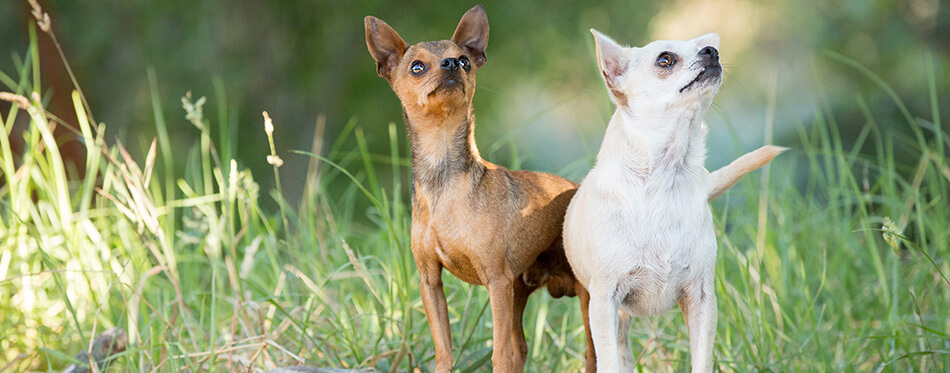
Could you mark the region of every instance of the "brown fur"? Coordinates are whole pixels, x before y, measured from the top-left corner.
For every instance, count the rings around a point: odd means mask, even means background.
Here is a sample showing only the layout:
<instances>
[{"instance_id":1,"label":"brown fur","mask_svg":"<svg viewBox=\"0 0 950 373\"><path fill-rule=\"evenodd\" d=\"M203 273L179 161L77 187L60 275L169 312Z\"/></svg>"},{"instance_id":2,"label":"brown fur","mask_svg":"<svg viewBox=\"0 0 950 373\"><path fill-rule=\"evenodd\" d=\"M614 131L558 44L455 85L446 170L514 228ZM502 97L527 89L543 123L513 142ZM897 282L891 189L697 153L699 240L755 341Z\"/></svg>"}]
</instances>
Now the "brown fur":
<instances>
[{"instance_id":1,"label":"brown fur","mask_svg":"<svg viewBox=\"0 0 950 373\"><path fill-rule=\"evenodd\" d=\"M495 371L513 372L522 371L527 351L522 325L522 317L528 296L539 287L547 287L552 296L574 296L586 290L576 282L565 257L560 239L565 211L577 187L575 183L551 174L509 170L486 161L480 157L474 141L474 112L472 101L475 88L475 71L487 61L484 51L488 35L487 17L482 6L475 6L464 15L452 39L407 45L386 23L374 17L366 17L365 24L368 48L376 61L379 75L388 80L402 103L412 150L413 187L411 246L420 275L423 302L436 346L436 372L449 372L453 363L447 308L441 278L443 268L463 281L488 287L494 324L492 361ZM439 67L444 58L459 58L464 55L471 61L470 70L458 69L457 74ZM422 61L428 69L417 76L410 73L410 68L415 61ZM588 362L594 362L592 344L588 341ZM454 78L461 84L447 84Z\"/></svg>"}]
</instances>

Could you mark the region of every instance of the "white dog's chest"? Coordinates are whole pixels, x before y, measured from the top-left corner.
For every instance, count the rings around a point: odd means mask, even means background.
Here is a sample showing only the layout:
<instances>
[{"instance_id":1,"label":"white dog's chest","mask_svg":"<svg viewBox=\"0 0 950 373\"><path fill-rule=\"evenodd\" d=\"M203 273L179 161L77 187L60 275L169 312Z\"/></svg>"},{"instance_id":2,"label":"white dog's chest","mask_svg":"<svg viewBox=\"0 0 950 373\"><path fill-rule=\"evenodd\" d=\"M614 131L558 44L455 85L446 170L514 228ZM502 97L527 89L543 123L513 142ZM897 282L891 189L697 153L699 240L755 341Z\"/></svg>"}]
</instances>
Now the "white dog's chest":
<instances>
[{"instance_id":1,"label":"white dog's chest","mask_svg":"<svg viewBox=\"0 0 950 373\"><path fill-rule=\"evenodd\" d=\"M616 221L619 227L637 227L629 230L630 234L625 246L612 256L618 256L615 265L617 299L632 314L653 315L667 311L676 304L688 284L702 281L704 277L711 274L715 265L716 250L709 209L704 200L689 206L689 197L683 196L676 199L679 203L668 200L668 204L677 205L673 208L648 201L640 206L629 206L621 216L627 216Z\"/></svg>"},{"instance_id":2,"label":"white dog's chest","mask_svg":"<svg viewBox=\"0 0 950 373\"><path fill-rule=\"evenodd\" d=\"M567 213L576 216L569 223L576 230L568 229L565 238L571 244L588 249L569 252L568 257L581 281L612 284L616 301L632 315L653 315L665 312L674 306L682 295L684 287L712 275L715 265L716 247L711 214L706 198L705 180L657 185L646 184L627 188L608 189L603 186L620 184L612 178L617 174L597 172L583 184L574 200L580 204ZM586 258L575 254L587 251ZM572 223L580 221L586 222L577 226Z\"/></svg>"}]
</instances>

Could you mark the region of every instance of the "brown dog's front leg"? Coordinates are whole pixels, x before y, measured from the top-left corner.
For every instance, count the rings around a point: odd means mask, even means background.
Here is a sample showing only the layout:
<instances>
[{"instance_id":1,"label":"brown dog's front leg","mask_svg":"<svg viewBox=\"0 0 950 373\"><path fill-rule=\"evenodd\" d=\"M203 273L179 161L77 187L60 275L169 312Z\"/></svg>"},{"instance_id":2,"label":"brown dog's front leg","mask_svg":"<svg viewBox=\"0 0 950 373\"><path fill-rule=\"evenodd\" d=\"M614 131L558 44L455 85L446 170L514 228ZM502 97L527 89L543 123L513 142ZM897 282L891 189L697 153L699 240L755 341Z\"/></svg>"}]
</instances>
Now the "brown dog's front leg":
<instances>
[{"instance_id":1,"label":"brown dog's front leg","mask_svg":"<svg viewBox=\"0 0 950 373\"><path fill-rule=\"evenodd\" d=\"M590 294L582 284L577 280L575 283L575 293L577 294L580 304L585 331L586 341L586 345L585 358L586 362L585 369L586 373L596 373L596 357L590 326L589 314Z\"/></svg>"},{"instance_id":2,"label":"brown dog's front leg","mask_svg":"<svg viewBox=\"0 0 950 373\"><path fill-rule=\"evenodd\" d=\"M493 372L513 372L514 368L512 360L512 351L513 303L513 280L503 276L498 276L499 278L495 278L488 284L493 323L493 349L492 354Z\"/></svg>"},{"instance_id":3,"label":"brown dog's front leg","mask_svg":"<svg viewBox=\"0 0 950 373\"><path fill-rule=\"evenodd\" d=\"M512 333L511 337L513 346L512 351L513 366L514 372L523 372L528 348L526 343L523 326L523 315L529 295L537 288L526 284L520 276L513 281L514 288L513 293Z\"/></svg>"},{"instance_id":4,"label":"brown dog's front leg","mask_svg":"<svg viewBox=\"0 0 950 373\"><path fill-rule=\"evenodd\" d=\"M441 277L442 267L439 263L416 263L421 277L420 288L424 308L435 345L436 355L436 372L441 373L451 372L454 362L451 345L451 333L446 300Z\"/></svg>"}]
</instances>

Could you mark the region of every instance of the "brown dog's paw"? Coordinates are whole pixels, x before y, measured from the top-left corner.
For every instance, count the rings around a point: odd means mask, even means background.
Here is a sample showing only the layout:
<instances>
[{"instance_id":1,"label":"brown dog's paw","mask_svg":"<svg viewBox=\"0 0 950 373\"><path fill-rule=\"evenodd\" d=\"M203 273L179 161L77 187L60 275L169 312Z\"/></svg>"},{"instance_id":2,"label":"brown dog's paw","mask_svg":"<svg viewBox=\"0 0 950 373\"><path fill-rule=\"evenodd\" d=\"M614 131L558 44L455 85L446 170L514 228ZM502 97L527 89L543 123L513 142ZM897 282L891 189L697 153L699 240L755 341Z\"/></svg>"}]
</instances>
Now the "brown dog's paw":
<instances>
[{"instance_id":1,"label":"brown dog's paw","mask_svg":"<svg viewBox=\"0 0 950 373\"><path fill-rule=\"evenodd\" d=\"M548 280L548 276L546 272L542 269L535 267L531 267L522 274L522 280L528 287L535 288L539 287L545 284Z\"/></svg>"},{"instance_id":2,"label":"brown dog's paw","mask_svg":"<svg viewBox=\"0 0 950 373\"><path fill-rule=\"evenodd\" d=\"M555 298L567 296L571 297L576 296L574 285L575 280L571 275L561 274L563 275L550 276L546 284L546 287L550 295Z\"/></svg>"}]
</instances>

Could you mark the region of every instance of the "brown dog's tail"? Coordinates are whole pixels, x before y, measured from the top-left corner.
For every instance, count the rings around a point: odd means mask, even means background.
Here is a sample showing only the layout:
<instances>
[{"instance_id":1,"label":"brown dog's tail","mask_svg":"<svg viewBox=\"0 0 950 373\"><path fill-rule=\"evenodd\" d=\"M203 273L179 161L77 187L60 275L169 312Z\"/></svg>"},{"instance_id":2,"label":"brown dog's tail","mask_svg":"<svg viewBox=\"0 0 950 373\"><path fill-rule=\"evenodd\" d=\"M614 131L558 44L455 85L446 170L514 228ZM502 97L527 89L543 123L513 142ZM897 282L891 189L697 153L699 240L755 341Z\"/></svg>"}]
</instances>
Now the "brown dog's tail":
<instances>
[{"instance_id":1,"label":"brown dog's tail","mask_svg":"<svg viewBox=\"0 0 950 373\"><path fill-rule=\"evenodd\" d=\"M763 166L769 162L779 154L789 149L788 148L779 146L767 145L740 157L728 165L721 168L711 173L709 176L711 188L708 201L714 200L731 188L746 174Z\"/></svg>"}]
</instances>

